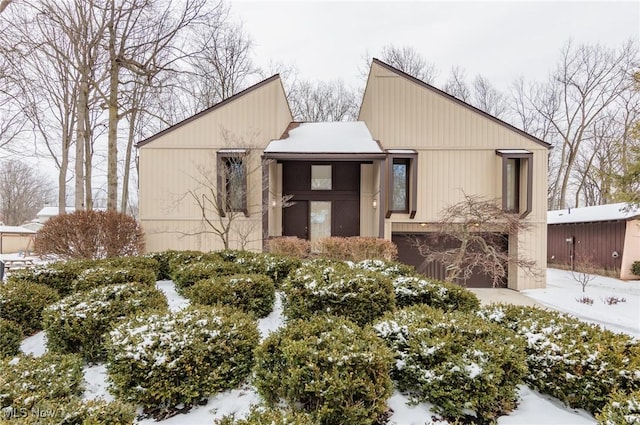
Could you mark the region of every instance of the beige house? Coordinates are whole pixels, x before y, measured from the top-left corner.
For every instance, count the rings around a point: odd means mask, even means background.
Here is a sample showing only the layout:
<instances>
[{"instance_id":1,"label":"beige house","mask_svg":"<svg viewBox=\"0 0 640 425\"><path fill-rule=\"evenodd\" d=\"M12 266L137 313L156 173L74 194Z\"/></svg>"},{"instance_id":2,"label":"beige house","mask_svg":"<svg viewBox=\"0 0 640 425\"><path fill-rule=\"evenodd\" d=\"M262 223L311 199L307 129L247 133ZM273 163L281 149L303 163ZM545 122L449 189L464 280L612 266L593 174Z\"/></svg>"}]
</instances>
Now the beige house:
<instances>
[{"instance_id":1,"label":"beige house","mask_svg":"<svg viewBox=\"0 0 640 425\"><path fill-rule=\"evenodd\" d=\"M499 199L505 209L518 212L531 225L526 233L508 236L504 249L511 255L525 256L537 262L539 272L534 276L517 269L509 270L508 287L519 290L544 286L546 261L546 185L548 144L374 58L357 122L294 123L280 78L276 75L222 102L139 143L140 214L149 250L180 249L214 250L224 248L223 240L209 231L230 222L227 239L231 248L262 249L270 236L296 236L314 241L327 236L375 236L395 241L399 247L400 260L416 266L421 271L439 278L443 268L428 266L407 242L407 235L426 235L433 230L441 211L469 194ZM483 286L487 282L479 275L466 282L471 286Z\"/></svg>"}]
</instances>

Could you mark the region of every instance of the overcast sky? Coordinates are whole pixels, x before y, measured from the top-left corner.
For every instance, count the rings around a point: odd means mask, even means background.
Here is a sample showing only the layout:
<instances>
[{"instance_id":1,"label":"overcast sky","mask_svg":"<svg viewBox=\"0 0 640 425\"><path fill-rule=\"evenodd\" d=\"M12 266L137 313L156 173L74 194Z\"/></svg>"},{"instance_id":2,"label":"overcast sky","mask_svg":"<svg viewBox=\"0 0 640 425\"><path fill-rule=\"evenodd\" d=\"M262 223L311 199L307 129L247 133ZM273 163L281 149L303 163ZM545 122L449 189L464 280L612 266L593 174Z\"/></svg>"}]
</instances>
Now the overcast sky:
<instances>
[{"instance_id":1,"label":"overcast sky","mask_svg":"<svg viewBox=\"0 0 640 425\"><path fill-rule=\"evenodd\" d=\"M435 85L440 86L448 79L452 65L464 66L469 78L481 73L498 87L505 90L516 77L523 76L529 79L543 79L556 63L561 48L570 38L577 43L601 44L617 48L627 39L640 39L640 2L588 1L572 2L538 1L531 2L513 1L488 2L484 1L422 1L406 2L384 1L261 1L231 0L231 13L242 21L254 42L255 58L259 65L266 65L270 60L296 66L301 79L326 80L341 78L349 84L358 84L365 54L379 57L382 47L388 44L413 47L441 71Z\"/></svg>"}]
</instances>

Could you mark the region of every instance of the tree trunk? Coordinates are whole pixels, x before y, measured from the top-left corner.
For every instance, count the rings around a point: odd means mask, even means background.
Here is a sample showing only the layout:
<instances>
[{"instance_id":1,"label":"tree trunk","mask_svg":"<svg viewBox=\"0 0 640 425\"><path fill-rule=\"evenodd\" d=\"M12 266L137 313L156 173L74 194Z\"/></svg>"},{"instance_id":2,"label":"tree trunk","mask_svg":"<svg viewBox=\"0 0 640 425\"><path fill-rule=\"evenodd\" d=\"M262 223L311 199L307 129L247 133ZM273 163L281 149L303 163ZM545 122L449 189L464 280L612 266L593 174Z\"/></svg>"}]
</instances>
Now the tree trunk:
<instances>
[{"instance_id":1,"label":"tree trunk","mask_svg":"<svg viewBox=\"0 0 640 425\"><path fill-rule=\"evenodd\" d=\"M119 75L120 67L116 50L116 34L115 29L113 3L112 5L112 15L109 27L109 61L110 59L109 78L108 111L108 141L107 164L107 210L117 210L118 183L117 164L117 141L118 119L118 93Z\"/></svg>"},{"instance_id":2,"label":"tree trunk","mask_svg":"<svg viewBox=\"0 0 640 425\"><path fill-rule=\"evenodd\" d=\"M78 114L76 136L75 180L75 186L74 201L76 210L85 210L84 199L84 188L85 180L84 170L85 148L87 135L86 122L86 117L88 113L88 96L89 90L88 83L86 79L86 69L82 69L82 79L78 93Z\"/></svg>"},{"instance_id":3,"label":"tree trunk","mask_svg":"<svg viewBox=\"0 0 640 425\"><path fill-rule=\"evenodd\" d=\"M121 208L121 212L126 213L128 204L129 190L128 192L132 150L133 142L135 135L135 128L137 117L137 110L135 105L129 117L129 124L128 141L125 156L124 173L122 187Z\"/></svg>"}]
</instances>

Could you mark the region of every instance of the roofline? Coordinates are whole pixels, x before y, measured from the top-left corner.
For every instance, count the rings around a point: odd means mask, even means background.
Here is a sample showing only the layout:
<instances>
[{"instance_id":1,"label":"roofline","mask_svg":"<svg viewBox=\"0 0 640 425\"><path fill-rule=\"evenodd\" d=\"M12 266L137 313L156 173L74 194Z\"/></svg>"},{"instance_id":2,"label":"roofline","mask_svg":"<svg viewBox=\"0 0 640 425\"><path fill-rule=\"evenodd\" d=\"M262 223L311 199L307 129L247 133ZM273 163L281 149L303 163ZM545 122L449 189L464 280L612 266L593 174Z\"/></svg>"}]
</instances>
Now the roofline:
<instances>
[{"instance_id":1,"label":"roofline","mask_svg":"<svg viewBox=\"0 0 640 425\"><path fill-rule=\"evenodd\" d=\"M456 97L402 71L376 58L372 58L372 64L375 63L390 71L395 73L411 81L448 99L464 107L482 115L499 124L523 136L548 149L553 148L550 144L504 121L461 100Z\"/></svg>"},{"instance_id":2,"label":"roofline","mask_svg":"<svg viewBox=\"0 0 640 425\"><path fill-rule=\"evenodd\" d=\"M249 93L263 86L280 79L280 74L274 74L274 75L251 86L218 103L179 122L137 143L135 147L139 148L166 134L199 118L224 106Z\"/></svg>"},{"instance_id":3,"label":"roofline","mask_svg":"<svg viewBox=\"0 0 640 425\"><path fill-rule=\"evenodd\" d=\"M386 158L386 153L341 153L319 152L307 152L303 153L293 152L263 152L263 159L289 160L310 161L368 161L384 159Z\"/></svg>"}]
</instances>

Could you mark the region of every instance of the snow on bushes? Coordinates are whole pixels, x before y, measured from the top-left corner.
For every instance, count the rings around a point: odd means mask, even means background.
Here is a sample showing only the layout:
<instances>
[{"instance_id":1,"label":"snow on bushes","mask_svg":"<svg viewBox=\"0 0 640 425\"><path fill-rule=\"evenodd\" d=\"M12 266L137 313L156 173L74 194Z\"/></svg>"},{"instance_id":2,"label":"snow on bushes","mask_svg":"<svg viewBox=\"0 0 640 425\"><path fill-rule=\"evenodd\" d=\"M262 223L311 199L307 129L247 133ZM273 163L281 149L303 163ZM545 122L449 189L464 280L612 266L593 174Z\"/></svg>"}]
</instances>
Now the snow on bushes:
<instances>
[{"instance_id":1,"label":"snow on bushes","mask_svg":"<svg viewBox=\"0 0 640 425\"><path fill-rule=\"evenodd\" d=\"M77 277L88 265L87 260L74 260L76 261L59 262L43 265L37 265L37 266L14 271L8 279L9 282L16 281L27 281L47 286L56 290L63 297L70 294L73 290L72 283Z\"/></svg>"},{"instance_id":2,"label":"snow on bushes","mask_svg":"<svg viewBox=\"0 0 640 425\"><path fill-rule=\"evenodd\" d=\"M261 396L272 406L283 400L289 407L308 412L316 422L323 424L371 424L382 419L387 409L387 399L391 396L392 382L389 375L392 359L391 353L370 329L363 329L346 319L334 316L316 316L309 320L295 320L271 334L256 351L256 362L254 382Z\"/></svg>"},{"instance_id":3,"label":"snow on bushes","mask_svg":"<svg viewBox=\"0 0 640 425\"><path fill-rule=\"evenodd\" d=\"M143 406L146 412L158 417L174 412L180 406L187 408L217 392L235 387L247 377L253 365L253 351L259 342L259 334L255 320L249 315L232 307L207 307L189 308L174 314L142 316L120 324L109 335L107 343L107 369L114 393L123 399Z\"/></svg>"},{"instance_id":4,"label":"snow on bushes","mask_svg":"<svg viewBox=\"0 0 640 425\"><path fill-rule=\"evenodd\" d=\"M301 260L297 258L271 254L267 253L255 253L247 251L229 250L216 252L224 261L232 262L241 266L243 273L259 274L263 274L272 278L277 287L283 279L287 277L291 270L298 268L301 264Z\"/></svg>"},{"instance_id":5,"label":"snow on bushes","mask_svg":"<svg viewBox=\"0 0 640 425\"><path fill-rule=\"evenodd\" d=\"M526 342L527 362L529 372L525 379L526 383L540 391L551 395L565 402L570 406L583 408L593 413L601 410L607 402L610 394L617 390L627 393L640 390L640 343L629 336L608 331L594 325L588 324L565 314L528 307L504 305L493 305L482 309L479 313L481 317L513 330Z\"/></svg>"},{"instance_id":6,"label":"snow on bushes","mask_svg":"<svg viewBox=\"0 0 640 425\"><path fill-rule=\"evenodd\" d=\"M154 286L156 281L156 273L154 270L142 268L123 268L96 266L98 267L89 268L81 272L72 284L74 292L87 290L106 285L119 284L138 282L150 286Z\"/></svg>"},{"instance_id":7,"label":"snow on bushes","mask_svg":"<svg viewBox=\"0 0 640 425\"><path fill-rule=\"evenodd\" d=\"M4 284L0 284L0 318L10 320L17 323L22 329L26 337L42 329L41 316L43 309L59 299L58 291L47 286L27 281L13 280Z\"/></svg>"},{"instance_id":8,"label":"snow on bushes","mask_svg":"<svg viewBox=\"0 0 640 425\"><path fill-rule=\"evenodd\" d=\"M242 268L237 264L224 261L220 259L215 259L198 262L189 262L182 266L176 268L172 276L178 291L182 294L186 294L186 290L192 286L198 281L215 277L242 273Z\"/></svg>"},{"instance_id":9,"label":"snow on bushes","mask_svg":"<svg viewBox=\"0 0 640 425\"><path fill-rule=\"evenodd\" d=\"M16 323L12 321L0 318L0 359L7 357L12 357L18 354L20 350L20 346L23 336L21 327Z\"/></svg>"},{"instance_id":10,"label":"snow on bushes","mask_svg":"<svg viewBox=\"0 0 640 425\"><path fill-rule=\"evenodd\" d=\"M162 292L146 284L134 283L108 285L84 292L79 292L63 299L45 309L43 313L43 327L46 331L48 349L60 353L79 353L87 361L94 362L104 358L104 345L105 333L109 331L120 321L127 316L140 313L149 310L158 310L162 311L167 309L167 301Z\"/></svg>"},{"instance_id":11,"label":"snow on bushes","mask_svg":"<svg viewBox=\"0 0 640 425\"><path fill-rule=\"evenodd\" d=\"M322 261L307 261L283 282L284 300L284 314L290 319L307 318L317 313L333 314L346 317L359 324L369 323L386 312L392 310L395 306L393 287L389 278L380 273L366 270L352 269L346 264L342 262L334 262Z\"/></svg>"},{"instance_id":12,"label":"snow on bushes","mask_svg":"<svg viewBox=\"0 0 640 425\"><path fill-rule=\"evenodd\" d=\"M290 410L283 410L275 408L266 408L253 406L251 410L246 418L242 419L236 419L234 414L228 415L214 421L214 425L302 425L317 425L317 422L313 421L312 417L307 413Z\"/></svg>"},{"instance_id":13,"label":"snow on bushes","mask_svg":"<svg viewBox=\"0 0 640 425\"><path fill-rule=\"evenodd\" d=\"M6 411L18 412L22 409L30 409L39 402L48 402L63 401L73 396L79 396L82 390L81 385L83 380L82 359L74 355L63 355L49 353L37 358L30 356L19 356L10 361L6 360L0 362L0 408Z\"/></svg>"},{"instance_id":14,"label":"snow on bushes","mask_svg":"<svg viewBox=\"0 0 640 425\"><path fill-rule=\"evenodd\" d=\"M615 392L611 395L609 400L602 410L602 411L595 415L599 425L614 425L623 424L636 425L640 424L640 389L630 394L626 394L619 392Z\"/></svg>"},{"instance_id":15,"label":"snow on bushes","mask_svg":"<svg viewBox=\"0 0 640 425\"><path fill-rule=\"evenodd\" d=\"M412 401L428 401L436 405L435 411L449 418L462 419L472 411L482 420L491 421L501 414L507 413L516 407L517 387L526 373L524 343L512 331L484 321L480 318L466 312L446 312L423 305L416 305L386 315L373 326L375 331L395 353L396 361L393 373L399 389L410 394Z\"/></svg>"},{"instance_id":16,"label":"snow on bushes","mask_svg":"<svg viewBox=\"0 0 640 425\"><path fill-rule=\"evenodd\" d=\"M230 276L222 276L196 282L193 286L185 290L185 294L194 304L211 305L218 304L234 306L246 312L251 313L260 318L267 316L273 309L275 298L275 287L271 278L265 275L257 274L238 274Z\"/></svg>"},{"instance_id":17,"label":"snow on bushes","mask_svg":"<svg viewBox=\"0 0 640 425\"><path fill-rule=\"evenodd\" d=\"M102 399L94 400L83 400L77 396L60 401L43 401L36 404L30 409L26 409L14 411L6 411L4 416L9 419L9 423L18 423L22 425L126 425L133 424L136 414L134 406L116 400L109 402Z\"/></svg>"}]
</instances>

